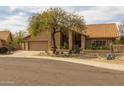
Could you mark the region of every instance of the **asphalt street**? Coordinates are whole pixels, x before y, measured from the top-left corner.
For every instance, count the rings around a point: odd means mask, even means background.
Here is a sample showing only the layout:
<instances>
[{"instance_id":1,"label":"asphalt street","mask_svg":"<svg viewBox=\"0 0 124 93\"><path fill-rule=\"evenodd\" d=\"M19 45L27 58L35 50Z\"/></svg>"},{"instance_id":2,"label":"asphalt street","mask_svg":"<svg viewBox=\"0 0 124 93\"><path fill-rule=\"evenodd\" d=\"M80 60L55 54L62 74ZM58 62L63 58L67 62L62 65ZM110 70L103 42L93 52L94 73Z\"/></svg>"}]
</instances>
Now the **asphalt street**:
<instances>
[{"instance_id":1,"label":"asphalt street","mask_svg":"<svg viewBox=\"0 0 124 93\"><path fill-rule=\"evenodd\" d=\"M0 85L35 85L39 86L50 85L74 85L72 86L79 85L124 85L124 72L106 69L95 67L79 64L65 62L59 61L50 60L42 59L24 58L0 58Z\"/></svg>"}]
</instances>

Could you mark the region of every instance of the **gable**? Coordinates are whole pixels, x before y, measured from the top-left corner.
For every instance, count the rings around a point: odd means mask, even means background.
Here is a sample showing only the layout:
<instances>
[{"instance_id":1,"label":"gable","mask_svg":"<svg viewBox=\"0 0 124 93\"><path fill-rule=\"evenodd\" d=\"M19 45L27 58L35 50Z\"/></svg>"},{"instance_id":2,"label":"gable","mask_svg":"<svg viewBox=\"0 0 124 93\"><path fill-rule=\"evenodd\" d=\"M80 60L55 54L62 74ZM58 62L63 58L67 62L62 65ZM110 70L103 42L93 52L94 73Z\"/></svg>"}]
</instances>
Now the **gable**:
<instances>
[{"instance_id":1,"label":"gable","mask_svg":"<svg viewBox=\"0 0 124 93\"><path fill-rule=\"evenodd\" d=\"M26 36L24 39L24 40L29 41L48 41L49 37L50 37L50 33L48 32L44 32L46 31L38 33L36 37L32 37L31 35Z\"/></svg>"},{"instance_id":2,"label":"gable","mask_svg":"<svg viewBox=\"0 0 124 93\"><path fill-rule=\"evenodd\" d=\"M6 41L7 42L11 42L12 40L12 36L10 31L0 31L0 39Z\"/></svg>"}]
</instances>

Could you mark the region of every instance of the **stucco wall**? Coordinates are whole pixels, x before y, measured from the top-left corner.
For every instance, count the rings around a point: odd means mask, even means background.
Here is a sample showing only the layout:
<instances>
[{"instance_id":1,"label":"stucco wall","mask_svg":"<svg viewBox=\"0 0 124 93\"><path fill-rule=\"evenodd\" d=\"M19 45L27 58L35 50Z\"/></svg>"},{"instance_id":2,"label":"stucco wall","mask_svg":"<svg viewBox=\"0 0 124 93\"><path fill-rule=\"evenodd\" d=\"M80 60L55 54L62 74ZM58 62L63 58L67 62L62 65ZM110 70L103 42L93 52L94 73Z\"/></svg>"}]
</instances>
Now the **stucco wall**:
<instances>
[{"instance_id":1,"label":"stucco wall","mask_svg":"<svg viewBox=\"0 0 124 93\"><path fill-rule=\"evenodd\" d=\"M30 37L32 36L25 38L25 41L47 41L49 36L50 36L50 33L45 31L44 32L38 33L36 37Z\"/></svg>"},{"instance_id":2,"label":"stucco wall","mask_svg":"<svg viewBox=\"0 0 124 93\"><path fill-rule=\"evenodd\" d=\"M2 45L2 43L0 39L0 48Z\"/></svg>"}]
</instances>

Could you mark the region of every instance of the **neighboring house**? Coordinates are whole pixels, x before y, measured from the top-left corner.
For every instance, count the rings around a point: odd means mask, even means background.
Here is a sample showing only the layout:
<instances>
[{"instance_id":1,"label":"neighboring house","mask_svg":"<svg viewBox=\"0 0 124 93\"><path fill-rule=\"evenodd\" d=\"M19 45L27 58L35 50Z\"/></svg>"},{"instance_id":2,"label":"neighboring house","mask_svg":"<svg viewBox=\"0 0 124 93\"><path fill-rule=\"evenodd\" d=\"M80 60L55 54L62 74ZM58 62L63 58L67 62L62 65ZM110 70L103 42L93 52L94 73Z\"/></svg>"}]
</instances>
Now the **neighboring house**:
<instances>
[{"instance_id":1,"label":"neighboring house","mask_svg":"<svg viewBox=\"0 0 124 93\"><path fill-rule=\"evenodd\" d=\"M5 46L11 43L12 43L12 36L10 31L0 31L0 47L3 46Z\"/></svg>"},{"instance_id":2,"label":"neighboring house","mask_svg":"<svg viewBox=\"0 0 124 93\"><path fill-rule=\"evenodd\" d=\"M114 42L119 36L119 32L116 24L112 23L110 24L95 24L87 25L87 29L86 34L87 34L86 41L86 47L87 47L93 44L97 46L103 46L101 45L111 46L109 45L113 43L111 42Z\"/></svg>"},{"instance_id":3,"label":"neighboring house","mask_svg":"<svg viewBox=\"0 0 124 93\"><path fill-rule=\"evenodd\" d=\"M65 48L65 42L68 50L69 49L70 50L76 48L74 47L78 47L83 50L84 49L89 46L93 44L94 43L98 45L110 45L115 39L119 37L118 29L117 28L116 24L93 24L91 25L87 25L87 27L86 31L84 31L80 32L80 33L73 30L68 31L67 35L65 35L59 32L57 32L55 37L56 41L57 49L62 49L64 45ZM35 37L34 38L29 35L24 38L24 42L23 46L24 50L36 50L45 51L49 50L48 51L52 50L53 44L52 46L51 34L48 32L42 32L40 33Z\"/></svg>"},{"instance_id":4,"label":"neighboring house","mask_svg":"<svg viewBox=\"0 0 124 93\"><path fill-rule=\"evenodd\" d=\"M0 48L2 45L3 39L2 41L0 38Z\"/></svg>"}]
</instances>

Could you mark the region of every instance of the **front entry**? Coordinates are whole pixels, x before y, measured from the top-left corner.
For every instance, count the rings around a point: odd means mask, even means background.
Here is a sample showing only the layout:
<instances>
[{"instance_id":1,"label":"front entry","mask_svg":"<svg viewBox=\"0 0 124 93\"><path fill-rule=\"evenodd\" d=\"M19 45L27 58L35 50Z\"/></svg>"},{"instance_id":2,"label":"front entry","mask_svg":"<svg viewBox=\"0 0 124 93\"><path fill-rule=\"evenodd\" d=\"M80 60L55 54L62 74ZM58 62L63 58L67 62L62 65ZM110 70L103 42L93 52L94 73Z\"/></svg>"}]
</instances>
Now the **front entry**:
<instances>
[{"instance_id":1,"label":"front entry","mask_svg":"<svg viewBox=\"0 0 124 93\"><path fill-rule=\"evenodd\" d=\"M73 48L72 46L73 49L80 48L81 48L81 34L74 32L73 31L72 38Z\"/></svg>"}]
</instances>

